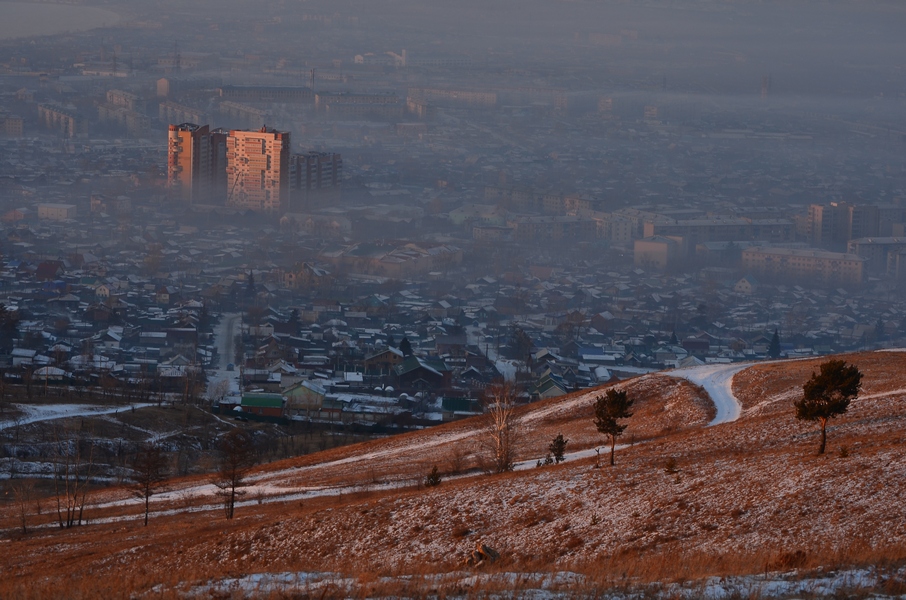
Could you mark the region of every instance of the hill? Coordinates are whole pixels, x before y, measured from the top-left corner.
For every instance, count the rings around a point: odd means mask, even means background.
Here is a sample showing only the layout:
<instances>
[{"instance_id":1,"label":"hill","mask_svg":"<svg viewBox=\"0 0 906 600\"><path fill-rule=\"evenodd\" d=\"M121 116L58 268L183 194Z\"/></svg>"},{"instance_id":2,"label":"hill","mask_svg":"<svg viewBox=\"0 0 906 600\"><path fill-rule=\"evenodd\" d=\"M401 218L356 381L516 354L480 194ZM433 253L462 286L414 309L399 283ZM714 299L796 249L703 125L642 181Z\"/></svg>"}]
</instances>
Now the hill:
<instances>
[{"instance_id":1,"label":"hill","mask_svg":"<svg viewBox=\"0 0 906 600\"><path fill-rule=\"evenodd\" d=\"M69 597L260 595L372 596L385 594L479 596L490 592L592 595L606 589L695 597L722 576L721 590L747 590L746 597L792 594L853 588L906 594L901 566L906 555L906 461L903 450L906 433L906 353L876 352L841 356L864 372L863 390L846 415L830 422L828 454L817 456L818 428L794 420L792 402L823 359L718 367L648 375L618 384L637 400L614 465L595 468L595 448L605 442L593 425L593 403L604 387L519 408L516 471L489 476L484 423L478 418L257 467L234 519L226 520L208 481L194 477L171 481L167 493L156 496L149 527L142 527L137 503L125 489L94 494L85 526L62 530L52 526L56 514L29 517L38 529L18 536L16 506L8 504L0 515L4 535L0 597L41 597L66 589ZM562 432L569 441L566 463L536 468L552 438ZM497 562L476 567L465 562L478 543L501 554ZM719 393L737 404L736 411L718 411L710 399ZM423 479L435 464L443 476L439 487L423 488ZM836 580L827 573L846 568ZM803 575L820 568L821 578Z\"/></svg>"}]
</instances>

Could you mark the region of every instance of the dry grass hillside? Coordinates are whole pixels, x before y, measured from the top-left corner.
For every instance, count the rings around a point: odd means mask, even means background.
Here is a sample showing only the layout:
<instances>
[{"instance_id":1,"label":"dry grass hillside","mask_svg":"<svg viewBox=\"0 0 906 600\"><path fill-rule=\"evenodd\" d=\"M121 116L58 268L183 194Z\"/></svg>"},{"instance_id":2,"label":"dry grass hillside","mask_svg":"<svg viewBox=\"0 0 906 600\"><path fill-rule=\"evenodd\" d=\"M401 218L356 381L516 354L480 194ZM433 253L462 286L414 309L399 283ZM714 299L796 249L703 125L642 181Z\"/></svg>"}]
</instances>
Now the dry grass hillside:
<instances>
[{"instance_id":1,"label":"dry grass hillside","mask_svg":"<svg viewBox=\"0 0 906 600\"><path fill-rule=\"evenodd\" d=\"M821 359L758 365L736 374L732 387L744 410L739 421L706 428L715 412L702 388L661 373L621 383L638 400L615 467L594 468L593 446L605 443L592 423L592 403L601 390L571 395L520 408L518 458L526 469L489 476L481 420L472 420L261 466L251 477L254 486L232 521L225 520L204 480L188 478L170 482L171 492L156 503L149 527L141 527L139 506L126 502L128 491L98 493L88 511L89 525L63 530L53 527L48 505L32 522L47 524L26 535L17 534L15 508L6 506L0 516L2 564L1 598L56 596L64 589L66 597L171 597L190 592L205 598L264 593L283 598L283 588L216 587L250 574L295 574L295 594L327 597L393 594L479 596L499 585L511 591L541 585L531 577L548 577L545 590L594 595L602 589L656 581L661 583L779 570L898 564L906 558L906 375L906 353L867 353L843 356L864 371L863 392L844 416L830 422L827 454L817 457L818 429L793 419L792 401ZM567 452L584 451L557 466L533 468L552 438L561 432L571 440ZM495 564L475 569L463 561L479 542L496 549L502 557ZM444 475L440 486L424 489L420 482L434 464ZM906 593L896 577L885 581L883 592Z\"/></svg>"}]
</instances>

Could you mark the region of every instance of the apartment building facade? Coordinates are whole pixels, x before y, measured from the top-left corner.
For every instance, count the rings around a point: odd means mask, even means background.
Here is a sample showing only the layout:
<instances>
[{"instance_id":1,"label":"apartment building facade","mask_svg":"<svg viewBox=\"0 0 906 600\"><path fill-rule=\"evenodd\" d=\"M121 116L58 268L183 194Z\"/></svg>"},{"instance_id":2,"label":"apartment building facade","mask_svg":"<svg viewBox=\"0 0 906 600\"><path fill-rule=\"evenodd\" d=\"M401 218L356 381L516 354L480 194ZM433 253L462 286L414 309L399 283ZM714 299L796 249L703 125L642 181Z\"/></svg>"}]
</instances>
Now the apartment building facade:
<instances>
[{"instance_id":1,"label":"apartment building facade","mask_svg":"<svg viewBox=\"0 0 906 600\"><path fill-rule=\"evenodd\" d=\"M227 206L266 212L284 212L290 209L290 160L291 142L289 133L263 127L256 131L231 130L226 142Z\"/></svg>"},{"instance_id":2,"label":"apartment building facade","mask_svg":"<svg viewBox=\"0 0 906 600\"><path fill-rule=\"evenodd\" d=\"M211 201L214 174L213 170L211 130L207 125L200 126L192 123L184 123L177 125L170 125L168 133L168 190L171 198L187 203L205 203Z\"/></svg>"},{"instance_id":3,"label":"apartment building facade","mask_svg":"<svg viewBox=\"0 0 906 600\"><path fill-rule=\"evenodd\" d=\"M767 278L794 281L807 281L834 286L860 286L864 280L867 259L854 254L850 254L809 249L796 249L773 247L752 247L742 251L742 262L745 269L752 273Z\"/></svg>"}]
</instances>

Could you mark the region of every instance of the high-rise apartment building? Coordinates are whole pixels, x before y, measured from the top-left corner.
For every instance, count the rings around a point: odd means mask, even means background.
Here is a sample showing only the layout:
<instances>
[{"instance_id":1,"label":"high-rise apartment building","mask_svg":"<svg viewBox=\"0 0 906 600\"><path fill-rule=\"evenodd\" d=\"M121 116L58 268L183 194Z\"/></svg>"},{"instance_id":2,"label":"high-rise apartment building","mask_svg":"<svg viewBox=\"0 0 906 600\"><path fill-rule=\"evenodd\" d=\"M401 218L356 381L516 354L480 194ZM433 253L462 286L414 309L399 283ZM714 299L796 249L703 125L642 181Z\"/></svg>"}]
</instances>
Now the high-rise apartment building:
<instances>
[{"instance_id":1,"label":"high-rise apartment building","mask_svg":"<svg viewBox=\"0 0 906 600\"><path fill-rule=\"evenodd\" d=\"M212 183L214 175L212 171L211 132L207 125L201 126L190 123L183 123L179 125L170 125L168 135L168 188L171 198L188 203L206 203L210 201L212 193Z\"/></svg>"},{"instance_id":2,"label":"high-rise apartment building","mask_svg":"<svg viewBox=\"0 0 906 600\"><path fill-rule=\"evenodd\" d=\"M879 208L875 205L862 204L848 206L848 239L849 240L879 235Z\"/></svg>"},{"instance_id":3,"label":"high-rise apartment building","mask_svg":"<svg viewBox=\"0 0 906 600\"><path fill-rule=\"evenodd\" d=\"M810 205L808 214L807 227L807 232L809 240L814 246L839 250L844 250L848 240L878 235L880 222L879 217L879 210L876 205L864 204L850 204L846 202L832 202L826 205L814 204Z\"/></svg>"},{"instance_id":4,"label":"high-rise apartment building","mask_svg":"<svg viewBox=\"0 0 906 600\"><path fill-rule=\"evenodd\" d=\"M227 206L269 212L284 212L289 210L290 188L289 176L290 172L290 153L291 149L290 134L263 127L259 130L253 131L231 130L226 141Z\"/></svg>"},{"instance_id":5,"label":"high-rise apartment building","mask_svg":"<svg viewBox=\"0 0 906 600\"><path fill-rule=\"evenodd\" d=\"M339 188L342 177L342 158L340 154L314 151L303 154L293 154L290 158L290 174L289 178L294 211L303 211L318 207L336 199L339 193Z\"/></svg>"},{"instance_id":6,"label":"high-rise apartment building","mask_svg":"<svg viewBox=\"0 0 906 600\"><path fill-rule=\"evenodd\" d=\"M808 211L807 232L810 243L816 247L835 248L845 245L847 239L848 204L834 202L826 205L818 204L811 204Z\"/></svg>"}]
</instances>

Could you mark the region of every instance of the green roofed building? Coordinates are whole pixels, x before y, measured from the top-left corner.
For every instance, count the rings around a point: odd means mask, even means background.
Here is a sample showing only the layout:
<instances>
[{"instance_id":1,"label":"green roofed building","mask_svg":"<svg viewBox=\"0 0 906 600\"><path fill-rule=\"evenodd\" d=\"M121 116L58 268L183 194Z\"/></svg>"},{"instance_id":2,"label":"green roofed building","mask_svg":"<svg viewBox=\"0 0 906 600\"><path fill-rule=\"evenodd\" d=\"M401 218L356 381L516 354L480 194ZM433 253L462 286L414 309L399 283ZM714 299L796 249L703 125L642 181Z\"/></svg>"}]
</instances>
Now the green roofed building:
<instances>
[{"instance_id":1,"label":"green roofed building","mask_svg":"<svg viewBox=\"0 0 906 600\"><path fill-rule=\"evenodd\" d=\"M286 403L286 398L280 394L266 393L247 393L242 396L241 404L242 412L248 415L259 417L282 418L285 416Z\"/></svg>"}]
</instances>

